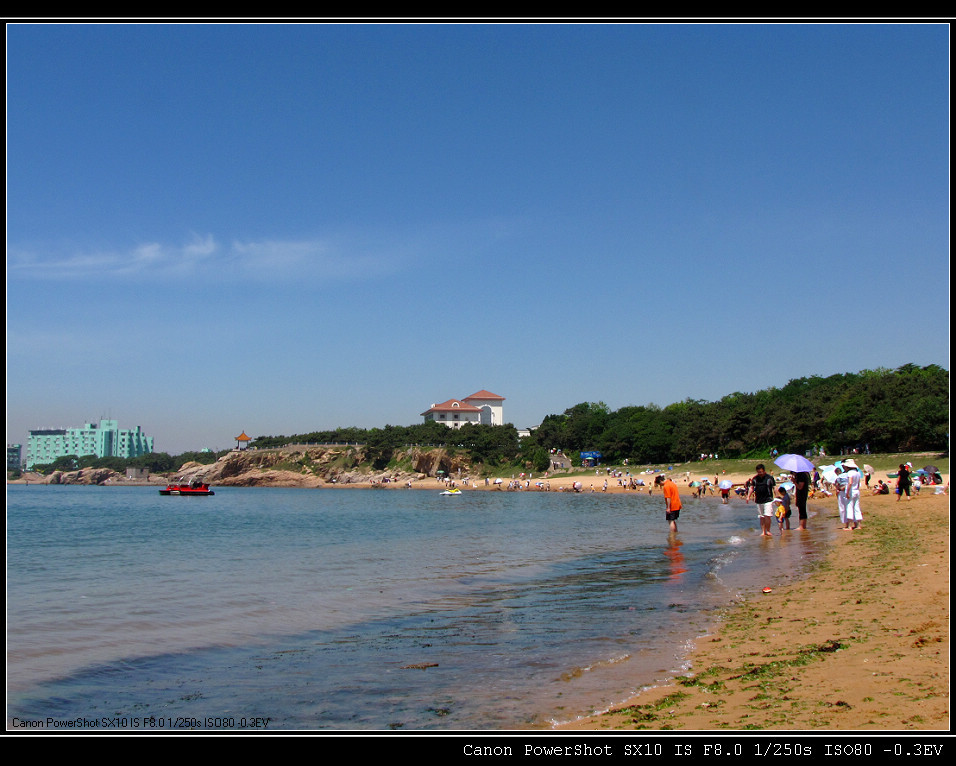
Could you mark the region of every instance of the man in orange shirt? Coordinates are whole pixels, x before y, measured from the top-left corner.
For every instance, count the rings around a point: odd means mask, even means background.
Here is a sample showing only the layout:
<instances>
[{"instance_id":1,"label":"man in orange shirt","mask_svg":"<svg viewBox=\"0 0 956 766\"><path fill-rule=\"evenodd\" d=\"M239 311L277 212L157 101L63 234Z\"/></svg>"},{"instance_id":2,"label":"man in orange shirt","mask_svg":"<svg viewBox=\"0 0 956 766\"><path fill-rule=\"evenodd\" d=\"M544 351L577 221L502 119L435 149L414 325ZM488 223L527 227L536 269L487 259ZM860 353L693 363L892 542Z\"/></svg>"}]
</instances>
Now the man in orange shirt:
<instances>
[{"instance_id":1,"label":"man in orange shirt","mask_svg":"<svg viewBox=\"0 0 956 766\"><path fill-rule=\"evenodd\" d=\"M672 480L663 476L658 476L654 482L662 488L665 500L666 508L666 519L669 523L671 532L677 533L677 520L682 506L677 486Z\"/></svg>"}]
</instances>

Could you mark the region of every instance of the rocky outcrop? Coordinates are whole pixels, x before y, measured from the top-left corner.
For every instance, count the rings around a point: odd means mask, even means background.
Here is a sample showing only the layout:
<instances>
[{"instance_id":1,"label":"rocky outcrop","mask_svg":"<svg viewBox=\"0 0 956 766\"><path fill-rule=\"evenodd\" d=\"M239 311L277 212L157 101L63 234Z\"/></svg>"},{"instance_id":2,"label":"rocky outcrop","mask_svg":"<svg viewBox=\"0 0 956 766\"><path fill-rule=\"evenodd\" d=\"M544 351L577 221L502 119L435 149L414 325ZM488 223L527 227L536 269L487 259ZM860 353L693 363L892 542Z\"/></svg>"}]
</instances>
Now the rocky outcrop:
<instances>
[{"instance_id":1,"label":"rocky outcrop","mask_svg":"<svg viewBox=\"0 0 956 766\"><path fill-rule=\"evenodd\" d=\"M459 456L451 455L444 449L435 448L431 449L412 448L405 453L416 472L426 476L435 477L440 470L446 476L468 475L472 469L470 463Z\"/></svg>"},{"instance_id":2,"label":"rocky outcrop","mask_svg":"<svg viewBox=\"0 0 956 766\"><path fill-rule=\"evenodd\" d=\"M115 481L125 480L125 476L111 469L105 468L89 468L70 472L56 471L42 479L42 483L62 485L100 485Z\"/></svg>"},{"instance_id":3,"label":"rocky outcrop","mask_svg":"<svg viewBox=\"0 0 956 766\"><path fill-rule=\"evenodd\" d=\"M439 471L448 476L467 475L472 468L466 462L449 454L443 449L410 448L395 455L394 463L403 467L384 471L371 469L367 463L364 448L356 446L297 446L277 449L233 451L210 466L187 462L177 474L177 478L188 480L197 479L211 485L232 486L319 487L329 485L363 485L397 482L415 481L439 475Z\"/></svg>"},{"instance_id":4,"label":"rocky outcrop","mask_svg":"<svg viewBox=\"0 0 956 766\"><path fill-rule=\"evenodd\" d=\"M379 486L389 482L403 483L437 476L458 477L471 475L472 467L467 461L440 448L409 448L395 454L392 464L400 467L384 471L372 469L366 461L366 454L363 446L300 446L263 450L236 450L207 465L191 462L184 464L172 477L178 481L198 480L214 486L232 486L295 487L312 488L332 485ZM110 469L99 468L65 472L58 471L46 477L38 478L35 483L58 484L128 484L124 475ZM153 475L153 484L161 477Z\"/></svg>"},{"instance_id":5,"label":"rocky outcrop","mask_svg":"<svg viewBox=\"0 0 956 766\"><path fill-rule=\"evenodd\" d=\"M315 487L322 486L325 482L317 477L307 476L290 471L278 470L265 470L257 469L236 476L224 481L212 482L219 486L258 487Z\"/></svg>"}]
</instances>

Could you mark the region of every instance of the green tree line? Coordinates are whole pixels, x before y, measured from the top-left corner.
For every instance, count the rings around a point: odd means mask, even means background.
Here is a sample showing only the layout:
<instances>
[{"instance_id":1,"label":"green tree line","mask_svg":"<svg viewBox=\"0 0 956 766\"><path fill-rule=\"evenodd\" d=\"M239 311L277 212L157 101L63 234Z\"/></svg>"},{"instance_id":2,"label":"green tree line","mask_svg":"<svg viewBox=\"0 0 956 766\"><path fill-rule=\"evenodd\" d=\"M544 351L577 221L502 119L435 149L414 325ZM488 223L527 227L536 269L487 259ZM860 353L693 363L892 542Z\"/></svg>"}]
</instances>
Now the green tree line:
<instances>
[{"instance_id":1,"label":"green tree line","mask_svg":"<svg viewBox=\"0 0 956 766\"><path fill-rule=\"evenodd\" d=\"M468 453L473 461L490 466L510 465L517 461L521 450L517 430L513 425L491 426L467 423L458 429L451 429L441 423L430 421L425 423L406 426L387 425L382 428L363 429L347 428L288 436L259 436L250 443L250 447L261 448L279 447L288 444L318 444L355 443L364 445L368 461L377 469L386 467L396 451L412 446L439 447Z\"/></svg>"},{"instance_id":2,"label":"green tree line","mask_svg":"<svg viewBox=\"0 0 956 766\"><path fill-rule=\"evenodd\" d=\"M751 393L734 392L715 402L688 399L662 408L654 405L628 406L612 412L604 403L580 403L558 415L548 415L522 447L561 448L572 457L582 450L601 451L605 463L620 462L626 458L635 463L683 462L708 453L730 458L765 456L771 448L800 454L822 448L829 454L843 454L854 449L873 452L948 451L949 425L949 372L936 365L921 367L910 364L894 370L880 369L822 377L814 376L790 380L785 386Z\"/></svg>"}]
</instances>

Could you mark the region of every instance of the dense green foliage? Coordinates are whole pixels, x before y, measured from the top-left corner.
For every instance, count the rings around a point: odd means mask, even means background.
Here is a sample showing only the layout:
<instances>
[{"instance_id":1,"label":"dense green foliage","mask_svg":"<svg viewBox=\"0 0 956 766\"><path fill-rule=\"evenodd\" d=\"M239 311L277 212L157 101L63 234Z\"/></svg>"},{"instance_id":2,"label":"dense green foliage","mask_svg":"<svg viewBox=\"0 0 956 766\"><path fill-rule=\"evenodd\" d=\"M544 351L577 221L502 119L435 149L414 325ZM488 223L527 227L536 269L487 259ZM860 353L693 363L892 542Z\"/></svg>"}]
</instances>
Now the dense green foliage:
<instances>
[{"instance_id":1,"label":"dense green foliage","mask_svg":"<svg viewBox=\"0 0 956 766\"><path fill-rule=\"evenodd\" d=\"M258 437L249 445L259 449L290 444L324 444L355 443L364 444L368 461L376 468L380 469L386 466L396 450L415 445L444 447L468 452L474 461L491 466L511 464L518 458L520 448L517 431L513 425L489 426L466 424L459 429L451 429L440 423L431 421L426 423L408 426L397 426L387 425L383 428L364 429L350 428L291 436Z\"/></svg>"},{"instance_id":2,"label":"dense green foliage","mask_svg":"<svg viewBox=\"0 0 956 766\"><path fill-rule=\"evenodd\" d=\"M923 368L908 364L895 370L879 369L839 375L793 379L780 389L773 388L754 393L733 393L716 402L687 400L662 408L653 405L625 407L612 413L604 403L581 403L558 415L548 415L522 448L562 449L572 458L581 450L600 450L606 463L617 463L626 458L637 464L686 461L708 453L730 458L766 455L772 447L784 452L802 453L820 447L830 454L844 454L852 451L893 452L948 449L949 427L949 372L934 364Z\"/></svg>"}]
</instances>

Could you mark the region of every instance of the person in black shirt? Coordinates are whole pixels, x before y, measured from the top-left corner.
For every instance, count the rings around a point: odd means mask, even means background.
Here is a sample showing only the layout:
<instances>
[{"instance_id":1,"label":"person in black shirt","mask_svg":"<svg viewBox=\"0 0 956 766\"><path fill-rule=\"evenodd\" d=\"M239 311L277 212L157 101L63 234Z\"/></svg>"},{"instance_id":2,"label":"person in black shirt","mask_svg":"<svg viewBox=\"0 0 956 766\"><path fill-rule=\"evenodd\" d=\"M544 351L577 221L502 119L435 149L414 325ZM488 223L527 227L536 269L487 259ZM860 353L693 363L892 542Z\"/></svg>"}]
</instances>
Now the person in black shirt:
<instances>
[{"instance_id":1,"label":"person in black shirt","mask_svg":"<svg viewBox=\"0 0 956 766\"><path fill-rule=\"evenodd\" d=\"M774 480L772 476L766 473L764 464L758 464L756 468L756 474L750 481L750 491L747 497L747 501L753 498L758 508L758 516L761 527L761 536L772 536L771 531L773 518Z\"/></svg>"},{"instance_id":2,"label":"person in black shirt","mask_svg":"<svg viewBox=\"0 0 956 766\"><path fill-rule=\"evenodd\" d=\"M905 464L900 464L899 468L896 493L898 502L905 493L907 501L910 500L910 489L912 485L911 475L908 466Z\"/></svg>"},{"instance_id":3,"label":"person in black shirt","mask_svg":"<svg viewBox=\"0 0 956 766\"><path fill-rule=\"evenodd\" d=\"M799 524L798 528L802 530L807 530L807 507L810 485L810 474L807 472L796 472L793 475L795 501L798 512Z\"/></svg>"}]
</instances>

